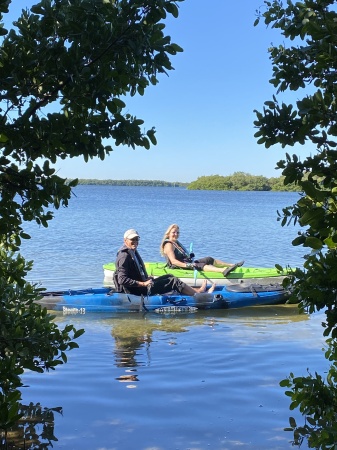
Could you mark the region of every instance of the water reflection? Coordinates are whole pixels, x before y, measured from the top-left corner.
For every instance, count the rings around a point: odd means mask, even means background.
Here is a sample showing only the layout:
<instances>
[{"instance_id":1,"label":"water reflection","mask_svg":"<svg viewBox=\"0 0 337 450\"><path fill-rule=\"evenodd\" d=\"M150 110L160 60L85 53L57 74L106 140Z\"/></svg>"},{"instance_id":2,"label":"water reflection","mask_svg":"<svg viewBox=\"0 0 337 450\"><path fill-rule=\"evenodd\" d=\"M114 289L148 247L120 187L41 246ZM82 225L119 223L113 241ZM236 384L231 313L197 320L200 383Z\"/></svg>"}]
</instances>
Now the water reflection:
<instances>
[{"instance_id":1,"label":"water reflection","mask_svg":"<svg viewBox=\"0 0 337 450\"><path fill-rule=\"evenodd\" d=\"M270 325L280 325L292 322L300 322L310 319L308 314L299 312L298 305L294 304L285 304L283 305L258 306L243 308L214 311L215 314L212 313L213 319L220 322L227 320L234 321L238 321L247 325L251 324L252 326L263 323Z\"/></svg>"},{"instance_id":2,"label":"water reflection","mask_svg":"<svg viewBox=\"0 0 337 450\"><path fill-rule=\"evenodd\" d=\"M247 323L264 322L267 324L283 324L291 322L301 322L309 319L311 315L299 313L298 305L294 304L284 304L280 305L271 305L255 306L235 309L203 310L199 310L195 312L159 313L152 312L126 313L88 313L84 315L68 316L56 311L51 311L59 324L66 323L73 323L77 328L81 327L85 327L86 322L91 324L98 323L121 328L121 335L126 336L130 335L140 329L144 330L183 331L188 331L189 327L205 324L209 320L217 322L236 321Z\"/></svg>"},{"instance_id":3,"label":"water reflection","mask_svg":"<svg viewBox=\"0 0 337 450\"><path fill-rule=\"evenodd\" d=\"M128 314L120 313L113 314L95 313L82 316L57 316L58 323L71 322L78 328L85 328L103 324L109 329L114 341L113 355L115 367L125 370L115 378L118 382L125 383L132 382L136 383L140 381L138 367L151 366L151 345L154 339L158 340L159 333L164 333L167 340L167 333L174 334L187 332L193 327L208 327L212 328L223 327L230 327L234 330L240 330L244 327L262 329L271 326L275 326L305 321L309 319L308 314L300 314L297 305L274 305L269 306L233 309L225 310L199 311L195 313L160 314L152 313L132 313ZM170 344L174 345L174 339L171 339ZM133 384L126 387L137 387Z\"/></svg>"},{"instance_id":4,"label":"water reflection","mask_svg":"<svg viewBox=\"0 0 337 450\"><path fill-rule=\"evenodd\" d=\"M55 423L54 413L62 414L62 408L58 407L54 408L50 408L42 407L40 403L35 404L31 402L29 405L25 405L21 404L18 413L23 416L17 423L16 425L9 430L1 438L0 449L23 449L27 450L32 449L48 449L49 447L53 447L53 442L58 440L54 434L54 421Z\"/></svg>"},{"instance_id":5,"label":"water reflection","mask_svg":"<svg viewBox=\"0 0 337 450\"><path fill-rule=\"evenodd\" d=\"M186 331L187 324L191 320L185 317L185 321L182 323L175 318L166 319L155 315L139 315L120 318L113 321L111 334L115 341L114 355L116 367L125 368L125 373L115 379L121 382L139 381L136 366L149 366L151 361L150 349L150 345L153 339L153 332L158 331L180 333Z\"/></svg>"},{"instance_id":6,"label":"water reflection","mask_svg":"<svg viewBox=\"0 0 337 450\"><path fill-rule=\"evenodd\" d=\"M58 316L56 320L62 328L70 323L87 331L79 341L80 348L72 354L67 365L42 381L33 374L27 374L27 382L32 388L30 397L42 399L44 404L56 405L56 400L63 405L64 417L55 421L55 431L59 439L56 448L135 448L135 441L143 441L143 448L194 448L233 449L238 442L245 448L289 449L282 430L287 424L289 415L287 402L277 383L286 376L289 367L297 371L307 365L298 356L304 345L305 360L309 354L311 365L316 336L310 336L311 317L299 314L296 306L275 306L222 311L207 311L190 314L165 315L136 313L124 314L88 314L84 316ZM282 439L281 445L269 445L272 439ZM183 431L177 436L177 422ZM253 435L256 446L249 446ZM297 332L299 345L293 339ZM209 435L210 423L214 434Z\"/></svg>"}]
</instances>

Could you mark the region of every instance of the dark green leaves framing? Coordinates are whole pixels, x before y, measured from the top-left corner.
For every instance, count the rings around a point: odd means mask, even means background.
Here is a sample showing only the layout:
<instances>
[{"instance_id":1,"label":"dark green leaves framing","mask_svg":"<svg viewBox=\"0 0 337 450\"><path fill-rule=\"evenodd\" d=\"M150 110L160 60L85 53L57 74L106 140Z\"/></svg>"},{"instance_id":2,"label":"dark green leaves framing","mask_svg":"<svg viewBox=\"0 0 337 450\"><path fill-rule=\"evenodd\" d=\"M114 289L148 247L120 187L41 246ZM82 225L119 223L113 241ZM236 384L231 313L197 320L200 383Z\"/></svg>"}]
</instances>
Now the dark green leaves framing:
<instances>
[{"instance_id":1,"label":"dark green leaves framing","mask_svg":"<svg viewBox=\"0 0 337 450\"><path fill-rule=\"evenodd\" d=\"M24 413L20 404L21 375L26 368L41 373L67 361L67 352L79 345L75 341L84 332L69 325L62 330L57 327L52 316L33 301L41 294L41 289L26 282L25 277L32 266L18 252L23 239L30 239L24 229L24 221L35 221L46 228L56 209L67 206L77 179L70 182L58 176L53 166L57 161L81 156L85 161L97 157L103 160L118 145L149 148L156 144L155 127L145 128L143 120L125 112L128 98L138 94L143 96L149 84L156 85L162 75L167 75L173 68L170 58L183 50L165 34L165 21L169 15L178 18L178 5L181 0L42 0L29 10L25 10L17 20L13 29L8 31L0 24L1 47L0 56L0 321L0 431L9 429ZM1 21L9 8L20 10L20 1L1 0L0 5Z\"/></svg>"},{"instance_id":2,"label":"dark green leaves framing","mask_svg":"<svg viewBox=\"0 0 337 450\"><path fill-rule=\"evenodd\" d=\"M262 20L268 26L280 31L282 44L272 46L269 51L273 69L271 83L277 90L271 101L264 102L263 112L256 111L256 139L267 148L277 144L287 149L297 144L305 145L310 144L307 157L302 161L295 155L291 156L287 152L284 160L278 162L277 167L282 170L286 184L295 183L303 194L294 205L283 209L282 226L293 221L301 225L301 230L293 241L293 245L302 245L306 250L303 267L296 270L289 282L292 298L300 302L300 307L311 313L323 310L323 336L328 337L326 357L331 364L327 374L323 379L319 374L297 377L291 374L289 378L281 382L291 400L290 409L298 408L305 417L305 426L298 425L294 418L290 418L288 430L293 432L295 445L301 445L306 438L309 447L322 450L336 448L337 374L336 368L337 354L337 155L337 67L337 13L335 0L306 0L299 2L266 1L264 12L258 11L257 23ZM297 91L296 100L291 104L282 103L280 94L286 90Z\"/></svg>"},{"instance_id":3,"label":"dark green leaves framing","mask_svg":"<svg viewBox=\"0 0 337 450\"><path fill-rule=\"evenodd\" d=\"M165 34L165 19L169 16L178 17L178 5L181 0L109 0L103 1L81 0L43 0L21 15L15 23L17 28L9 31L2 42L0 57L1 100L0 111L0 155L7 157L0 159L0 189L3 195L0 201L0 230L3 243L12 249L18 248L20 238L11 239L12 234L22 237L21 220L34 220L45 226L53 215L44 211L46 206L67 206L75 181L70 185L58 176L45 161L52 163L68 157L82 157L85 161L97 157L103 160L116 146L143 147L147 149L156 144L155 128L144 129L144 122L130 113L124 114L128 97L138 94L143 95L150 84L157 84L161 75L173 70L170 57L182 51L181 47L171 41L171 37ZM1 11L5 13L9 2L3 2ZM18 194L21 202L15 203L14 199Z\"/></svg>"}]
</instances>

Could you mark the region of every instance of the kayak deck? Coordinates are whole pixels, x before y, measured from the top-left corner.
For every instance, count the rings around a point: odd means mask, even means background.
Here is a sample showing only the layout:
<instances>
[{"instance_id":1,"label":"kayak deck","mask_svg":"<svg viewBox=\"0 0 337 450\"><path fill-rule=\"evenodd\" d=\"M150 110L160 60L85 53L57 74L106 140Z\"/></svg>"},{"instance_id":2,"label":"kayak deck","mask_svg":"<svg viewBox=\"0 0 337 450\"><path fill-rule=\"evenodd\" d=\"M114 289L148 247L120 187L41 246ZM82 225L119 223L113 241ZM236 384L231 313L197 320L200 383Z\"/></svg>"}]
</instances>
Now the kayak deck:
<instances>
[{"instance_id":1,"label":"kayak deck","mask_svg":"<svg viewBox=\"0 0 337 450\"><path fill-rule=\"evenodd\" d=\"M251 284L250 286L217 286L213 292L198 293L193 296L186 296L174 293L162 295L139 296L117 292L112 288L94 288L79 290L70 290L51 292L45 292L43 297L36 302L50 310L61 311L65 314L85 314L89 312L137 312L141 311L156 312L194 312L200 310L238 308L250 306L278 304L287 302L288 294L280 284L261 285Z\"/></svg>"},{"instance_id":2,"label":"kayak deck","mask_svg":"<svg viewBox=\"0 0 337 450\"><path fill-rule=\"evenodd\" d=\"M190 285L195 285L197 281L205 279L212 283L227 285L239 280L242 282L254 279L260 284L275 282L281 283L282 281L288 273L284 271L282 272L274 268L252 267L244 267L242 266L237 268L224 277L222 273L216 272L211 272L197 271L185 269L170 269L165 263L157 262L144 262L149 276L158 277L167 274L172 274L186 283ZM108 263L103 265L104 273L104 283L113 283L113 276L115 269L115 263Z\"/></svg>"}]
</instances>

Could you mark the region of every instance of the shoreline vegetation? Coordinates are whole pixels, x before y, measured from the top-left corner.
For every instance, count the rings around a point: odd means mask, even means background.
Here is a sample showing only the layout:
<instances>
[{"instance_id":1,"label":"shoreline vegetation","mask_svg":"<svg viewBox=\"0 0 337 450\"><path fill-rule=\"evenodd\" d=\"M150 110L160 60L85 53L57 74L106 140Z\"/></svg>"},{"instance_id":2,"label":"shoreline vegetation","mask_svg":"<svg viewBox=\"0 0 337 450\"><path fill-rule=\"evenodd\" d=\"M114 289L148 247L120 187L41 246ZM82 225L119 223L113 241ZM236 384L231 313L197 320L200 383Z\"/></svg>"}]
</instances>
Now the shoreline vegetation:
<instances>
[{"instance_id":1,"label":"shoreline vegetation","mask_svg":"<svg viewBox=\"0 0 337 450\"><path fill-rule=\"evenodd\" d=\"M214 175L208 176L202 176L198 178L190 183L176 182L172 182L157 180L115 180L109 179L105 180L91 179L78 179L78 185L100 185L123 186L181 187L191 190L213 190L236 191L277 191L298 192L298 187L294 184L284 186L284 176L268 178L263 176L257 176L242 172L235 172L234 174L227 176Z\"/></svg>"}]
</instances>

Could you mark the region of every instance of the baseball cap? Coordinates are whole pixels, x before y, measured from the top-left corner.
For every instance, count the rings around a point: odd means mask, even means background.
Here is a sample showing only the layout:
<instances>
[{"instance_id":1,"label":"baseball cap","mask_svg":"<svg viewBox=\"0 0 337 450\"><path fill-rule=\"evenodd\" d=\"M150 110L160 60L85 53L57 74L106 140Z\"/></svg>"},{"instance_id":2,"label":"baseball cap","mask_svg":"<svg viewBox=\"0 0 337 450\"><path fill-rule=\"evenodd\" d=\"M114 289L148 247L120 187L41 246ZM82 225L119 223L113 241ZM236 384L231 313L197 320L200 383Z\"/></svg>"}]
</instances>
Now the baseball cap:
<instances>
[{"instance_id":1,"label":"baseball cap","mask_svg":"<svg viewBox=\"0 0 337 450\"><path fill-rule=\"evenodd\" d=\"M132 239L136 237L140 237L139 236L138 232L134 229L131 229L127 230L124 234L124 239Z\"/></svg>"}]
</instances>

